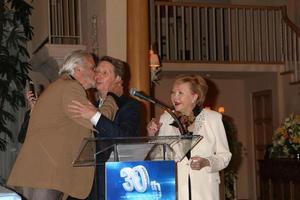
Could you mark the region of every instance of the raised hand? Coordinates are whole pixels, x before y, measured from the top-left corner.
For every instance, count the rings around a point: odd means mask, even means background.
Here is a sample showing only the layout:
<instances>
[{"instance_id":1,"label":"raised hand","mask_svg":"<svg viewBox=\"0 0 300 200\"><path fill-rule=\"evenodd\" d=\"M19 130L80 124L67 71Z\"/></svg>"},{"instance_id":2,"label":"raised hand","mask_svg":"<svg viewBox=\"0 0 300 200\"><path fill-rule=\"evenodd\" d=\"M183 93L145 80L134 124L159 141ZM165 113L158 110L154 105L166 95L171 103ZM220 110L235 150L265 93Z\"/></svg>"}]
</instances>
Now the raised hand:
<instances>
[{"instance_id":1,"label":"raised hand","mask_svg":"<svg viewBox=\"0 0 300 200\"><path fill-rule=\"evenodd\" d=\"M31 111L33 109L37 100L37 98L35 96L32 91L28 91L26 94L26 97L29 104Z\"/></svg>"},{"instance_id":2,"label":"raised hand","mask_svg":"<svg viewBox=\"0 0 300 200\"><path fill-rule=\"evenodd\" d=\"M160 123L158 119L154 118L153 117L149 123L148 122L147 128L148 136L155 136L158 132L162 124L163 123Z\"/></svg>"}]
</instances>

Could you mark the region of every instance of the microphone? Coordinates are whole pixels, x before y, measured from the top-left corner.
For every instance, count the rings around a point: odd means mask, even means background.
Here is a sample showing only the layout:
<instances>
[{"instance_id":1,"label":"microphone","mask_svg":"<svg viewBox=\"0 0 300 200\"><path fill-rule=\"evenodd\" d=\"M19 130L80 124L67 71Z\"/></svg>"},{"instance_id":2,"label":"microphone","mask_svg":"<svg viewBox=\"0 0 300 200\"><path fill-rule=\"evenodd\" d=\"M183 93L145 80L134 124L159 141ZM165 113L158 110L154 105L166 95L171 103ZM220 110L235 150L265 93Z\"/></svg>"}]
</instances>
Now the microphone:
<instances>
[{"instance_id":1,"label":"microphone","mask_svg":"<svg viewBox=\"0 0 300 200\"><path fill-rule=\"evenodd\" d=\"M157 102L157 101L152 98L151 97L141 93L141 92L135 90L137 89L132 88L129 90L130 95L135 96L139 98L154 104L158 103Z\"/></svg>"},{"instance_id":2,"label":"microphone","mask_svg":"<svg viewBox=\"0 0 300 200\"><path fill-rule=\"evenodd\" d=\"M131 88L129 91L130 95L135 96L139 98L149 102L157 105L161 107L171 115L178 125L179 126L179 130L182 136L183 135L184 135L188 133L188 132L183 126L177 117L171 109L167 106L159 101L154 99L151 97L144 94L141 94L143 93L135 90L137 89Z\"/></svg>"}]
</instances>

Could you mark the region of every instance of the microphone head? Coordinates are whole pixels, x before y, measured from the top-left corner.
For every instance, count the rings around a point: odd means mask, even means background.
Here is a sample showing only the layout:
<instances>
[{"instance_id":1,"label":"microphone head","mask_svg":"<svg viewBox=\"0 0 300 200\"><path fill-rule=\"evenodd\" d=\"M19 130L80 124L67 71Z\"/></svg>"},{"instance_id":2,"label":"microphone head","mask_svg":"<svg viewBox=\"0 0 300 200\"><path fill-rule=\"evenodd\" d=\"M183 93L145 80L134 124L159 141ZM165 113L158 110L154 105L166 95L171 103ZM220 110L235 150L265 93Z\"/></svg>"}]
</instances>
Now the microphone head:
<instances>
[{"instance_id":1,"label":"microphone head","mask_svg":"<svg viewBox=\"0 0 300 200\"><path fill-rule=\"evenodd\" d=\"M136 90L135 88L130 88L129 92L131 94L129 95L135 96Z\"/></svg>"}]
</instances>

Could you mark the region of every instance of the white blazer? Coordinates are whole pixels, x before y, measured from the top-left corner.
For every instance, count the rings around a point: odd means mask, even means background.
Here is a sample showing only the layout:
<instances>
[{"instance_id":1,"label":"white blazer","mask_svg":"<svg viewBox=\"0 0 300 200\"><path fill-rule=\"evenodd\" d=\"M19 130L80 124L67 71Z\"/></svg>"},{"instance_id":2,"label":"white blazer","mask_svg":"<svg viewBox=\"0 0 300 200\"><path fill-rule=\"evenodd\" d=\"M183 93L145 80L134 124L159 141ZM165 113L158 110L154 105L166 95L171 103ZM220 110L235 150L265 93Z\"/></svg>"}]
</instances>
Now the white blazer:
<instances>
[{"instance_id":1,"label":"white blazer","mask_svg":"<svg viewBox=\"0 0 300 200\"><path fill-rule=\"evenodd\" d=\"M224 127L222 121L222 115L214 111L207 109L203 109L201 113L195 118L195 128L193 132L194 136L200 134L204 138L191 150L191 157L198 156L208 159L210 163L210 167L205 167L200 170L192 170L189 165L189 159L186 157L181 161L177 163L177 190L178 200L188 200L188 178L190 175L191 185L192 200L219 200L219 184L220 182L219 171L227 167L231 158L231 153L230 153L226 136ZM158 136L176 135L180 135L178 128L170 125L174 120L169 113L166 112L161 115L160 120L162 124Z\"/></svg>"}]
</instances>

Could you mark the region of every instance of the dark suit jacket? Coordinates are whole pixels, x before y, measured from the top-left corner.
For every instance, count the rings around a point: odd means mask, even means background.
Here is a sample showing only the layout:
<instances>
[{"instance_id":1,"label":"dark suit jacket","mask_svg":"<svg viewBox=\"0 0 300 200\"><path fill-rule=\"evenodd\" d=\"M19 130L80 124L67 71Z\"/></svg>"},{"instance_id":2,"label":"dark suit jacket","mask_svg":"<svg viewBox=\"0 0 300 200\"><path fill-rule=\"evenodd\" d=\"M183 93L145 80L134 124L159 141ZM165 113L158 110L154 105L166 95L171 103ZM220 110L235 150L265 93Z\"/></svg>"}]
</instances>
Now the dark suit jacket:
<instances>
[{"instance_id":1,"label":"dark suit jacket","mask_svg":"<svg viewBox=\"0 0 300 200\"><path fill-rule=\"evenodd\" d=\"M95 128L100 132L96 133L95 134L96 137L125 137L140 136L140 121L141 115L140 117L141 110L140 103L139 105L138 101L130 97L124 96L118 97L113 94L111 94L114 98L119 108L115 116L115 119L112 121L104 116L104 115L101 116Z\"/></svg>"},{"instance_id":2,"label":"dark suit jacket","mask_svg":"<svg viewBox=\"0 0 300 200\"><path fill-rule=\"evenodd\" d=\"M113 121L107 118L102 114L100 118L95 127L98 132L95 132L95 137L104 137L108 138L117 137L129 137L140 136L140 119L141 107L137 100L130 97L125 96L117 97L116 95L109 93L115 100L119 108L117 112ZM89 199L105 199L105 166L103 165L108 159L111 153L112 149L109 149L108 151L98 154L96 159L98 164L99 164L96 169L95 180L93 190L90 195ZM97 151L112 145L112 142L97 142L96 147Z\"/></svg>"}]
</instances>

